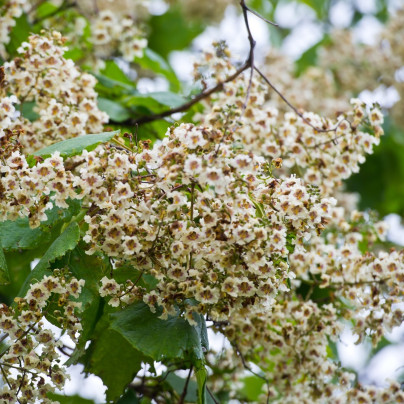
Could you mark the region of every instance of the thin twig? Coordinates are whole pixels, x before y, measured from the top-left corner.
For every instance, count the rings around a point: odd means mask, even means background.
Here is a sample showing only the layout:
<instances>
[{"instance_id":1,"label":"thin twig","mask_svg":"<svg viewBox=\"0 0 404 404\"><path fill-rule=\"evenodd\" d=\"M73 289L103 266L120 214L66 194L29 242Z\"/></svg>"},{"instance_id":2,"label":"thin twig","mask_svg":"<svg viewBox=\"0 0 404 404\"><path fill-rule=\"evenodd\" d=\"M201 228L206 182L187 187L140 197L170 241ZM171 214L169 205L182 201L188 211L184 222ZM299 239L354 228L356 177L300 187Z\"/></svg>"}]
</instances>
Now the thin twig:
<instances>
[{"instance_id":1,"label":"thin twig","mask_svg":"<svg viewBox=\"0 0 404 404\"><path fill-rule=\"evenodd\" d=\"M278 24L271 21L267 19L258 13L254 10L245 5L245 9L256 16L261 19L267 23L276 27L280 27L279 26Z\"/></svg>"},{"instance_id":2,"label":"thin twig","mask_svg":"<svg viewBox=\"0 0 404 404\"><path fill-rule=\"evenodd\" d=\"M255 65L254 68L261 77L278 95L300 118L308 125L316 131L320 133L335 132L343 121L347 121L346 119L340 120L335 127L328 129L322 129L317 127L304 117L303 113L299 112L297 108L291 104L288 100L272 83ZM335 141L335 139L331 139L325 143ZM347 122L351 125L349 121ZM317 147L318 145L313 146Z\"/></svg>"},{"instance_id":3,"label":"thin twig","mask_svg":"<svg viewBox=\"0 0 404 404\"><path fill-rule=\"evenodd\" d=\"M243 114L246 109L251 90L254 70L254 50L256 43L252 35L249 23L247 14L248 8L245 3L245 0L240 0L240 4L242 8L244 21L247 32L249 42L250 46L249 55L247 61L250 65L250 74L249 81L247 89L246 96L242 109Z\"/></svg>"},{"instance_id":4,"label":"thin twig","mask_svg":"<svg viewBox=\"0 0 404 404\"><path fill-rule=\"evenodd\" d=\"M207 385L206 388L213 401L215 404L219 404L219 403L216 399L211 391Z\"/></svg>"},{"instance_id":5,"label":"thin twig","mask_svg":"<svg viewBox=\"0 0 404 404\"><path fill-rule=\"evenodd\" d=\"M186 381L181 395L180 399L178 403L181 404L183 404L185 401L185 399L187 392L190 379L193 369L193 365L191 365Z\"/></svg>"},{"instance_id":6,"label":"thin twig","mask_svg":"<svg viewBox=\"0 0 404 404\"><path fill-rule=\"evenodd\" d=\"M247 363L237 344L233 344L236 349L236 351L240 358L242 362L244 368L254 375L265 381L268 385L269 383L268 379L256 372L252 370L252 369Z\"/></svg>"}]
</instances>

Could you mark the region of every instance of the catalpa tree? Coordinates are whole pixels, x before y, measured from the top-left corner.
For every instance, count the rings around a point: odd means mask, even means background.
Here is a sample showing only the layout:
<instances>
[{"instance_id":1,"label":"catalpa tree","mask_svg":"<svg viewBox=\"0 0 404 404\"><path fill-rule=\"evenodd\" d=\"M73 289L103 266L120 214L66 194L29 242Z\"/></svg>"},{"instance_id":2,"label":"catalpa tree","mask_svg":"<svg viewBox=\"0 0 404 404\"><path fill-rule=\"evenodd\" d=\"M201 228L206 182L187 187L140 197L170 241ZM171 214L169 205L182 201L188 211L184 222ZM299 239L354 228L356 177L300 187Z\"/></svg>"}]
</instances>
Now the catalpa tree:
<instances>
[{"instance_id":1,"label":"catalpa tree","mask_svg":"<svg viewBox=\"0 0 404 404\"><path fill-rule=\"evenodd\" d=\"M336 347L343 330L350 327L358 343L373 343L373 354L390 343L387 333L403 323L404 253L386 239L387 225L377 218L389 212L403 213L403 142L402 100L388 105L366 104L357 96L364 90L388 89L399 96L404 90L401 74L404 63L404 9L393 9L384 1L375 2L373 14L383 25L372 45L355 41L352 33L364 17L359 6L351 5L352 16L344 31L334 27L335 2L294 1L322 27L322 38L293 62L273 45L258 53L252 24L265 23L274 43L288 39L292 29L273 22L288 2L233 0L207 2L188 0L84 1L2 0L0 12L0 280L0 403L90 403L94 401L62 394L71 365L84 364L84 375L98 375L106 387L106 403L404 403L404 393L399 382L391 379L381 387L362 384L355 372L342 366ZM226 9L238 14L248 47L244 58L233 57L226 43L217 38L211 47L195 53L192 84L181 81L169 63L171 51L192 50L192 41L209 25L219 24ZM208 342L215 332L226 340L222 347ZM364 174L356 173L375 148L377 154L364 165ZM152 83L154 91L145 91L144 82ZM355 192L361 192L360 207Z\"/></svg>"}]
</instances>

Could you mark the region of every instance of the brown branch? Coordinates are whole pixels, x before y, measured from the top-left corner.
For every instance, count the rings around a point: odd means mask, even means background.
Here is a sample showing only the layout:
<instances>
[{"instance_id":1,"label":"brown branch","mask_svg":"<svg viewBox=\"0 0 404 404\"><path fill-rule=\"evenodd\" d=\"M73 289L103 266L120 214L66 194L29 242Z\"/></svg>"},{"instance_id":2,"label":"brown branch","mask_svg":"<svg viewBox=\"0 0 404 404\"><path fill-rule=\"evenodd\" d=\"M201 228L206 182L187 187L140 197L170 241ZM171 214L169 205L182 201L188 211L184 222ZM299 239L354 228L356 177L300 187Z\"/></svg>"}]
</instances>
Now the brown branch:
<instances>
[{"instance_id":1,"label":"brown branch","mask_svg":"<svg viewBox=\"0 0 404 404\"><path fill-rule=\"evenodd\" d=\"M243 105L243 111L245 110L249 96L250 91L252 84L254 65L254 50L256 43L252 35L248 19L247 12L250 12L258 16L268 22L272 23L259 15L259 14L252 10L245 4L245 0L240 0L240 4L242 8L244 20L247 31L250 48L248 58L240 68L236 70L236 72L229 76L224 80L219 82L212 88L203 91L187 102L175 108L170 109L157 114L148 115L135 119L130 120L130 124L137 126L146 123L151 122L165 118L179 112L184 112L197 103L213 94L215 92L223 90L225 84L230 82L237 78L242 73L249 68L251 69L248 88L247 91L246 99Z\"/></svg>"},{"instance_id":2,"label":"brown branch","mask_svg":"<svg viewBox=\"0 0 404 404\"><path fill-rule=\"evenodd\" d=\"M246 109L251 90L254 70L254 50L256 43L252 35L248 19L247 11L249 10L245 3L245 0L240 0L240 4L242 8L244 21L247 32L249 44L250 44L249 55L247 61L249 61L250 67L250 74L249 81L247 89L246 96L242 109L243 114Z\"/></svg>"},{"instance_id":3,"label":"brown branch","mask_svg":"<svg viewBox=\"0 0 404 404\"><path fill-rule=\"evenodd\" d=\"M309 120L304 117L303 113L299 112L299 111L272 83L255 65L254 68L257 72L270 88L272 88L285 103L302 119L304 123L305 123L316 131L320 133L335 132L344 120L341 120L334 128L328 129L323 129L319 128L312 124ZM335 141L335 139L331 139L330 142Z\"/></svg>"},{"instance_id":4,"label":"brown branch","mask_svg":"<svg viewBox=\"0 0 404 404\"><path fill-rule=\"evenodd\" d=\"M183 404L185 401L186 393L187 395L188 386L193 369L193 365L191 365L186 381L180 398L178 404Z\"/></svg>"},{"instance_id":5,"label":"brown branch","mask_svg":"<svg viewBox=\"0 0 404 404\"><path fill-rule=\"evenodd\" d=\"M278 24L271 21L265 18L255 11L244 4L245 9L249 12L253 14L267 23L276 27L280 27L279 26Z\"/></svg>"},{"instance_id":6,"label":"brown branch","mask_svg":"<svg viewBox=\"0 0 404 404\"><path fill-rule=\"evenodd\" d=\"M200 101L208 97L214 93L223 89L224 84L228 83L232 81L239 76L239 75L250 67L250 63L249 58L237 71L222 81L218 82L215 86L208 90L204 91L200 93L189 101L175 108L170 109L157 114L147 115L130 121L130 125L139 125L150 122L156 121L172 115L179 112L184 112Z\"/></svg>"},{"instance_id":7,"label":"brown branch","mask_svg":"<svg viewBox=\"0 0 404 404\"><path fill-rule=\"evenodd\" d=\"M219 403L216 399L211 391L208 386L206 386L206 390L207 390L212 399L215 404L219 404Z\"/></svg>"}]
</instances>

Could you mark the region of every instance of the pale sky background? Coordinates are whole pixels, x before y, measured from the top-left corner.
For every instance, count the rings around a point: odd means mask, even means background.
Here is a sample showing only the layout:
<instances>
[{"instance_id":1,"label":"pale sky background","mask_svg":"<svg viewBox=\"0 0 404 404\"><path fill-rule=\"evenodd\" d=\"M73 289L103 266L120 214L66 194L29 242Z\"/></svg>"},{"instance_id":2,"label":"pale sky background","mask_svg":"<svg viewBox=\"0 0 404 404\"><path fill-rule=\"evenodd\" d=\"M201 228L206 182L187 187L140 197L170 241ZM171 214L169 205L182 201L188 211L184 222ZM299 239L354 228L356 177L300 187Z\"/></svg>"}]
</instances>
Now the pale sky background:
<instances>
[{"instance_id":1,"label":"pale sky background","mask_svg":"<svg viewBox=\"0 0 404 404\"><path fill-rule=\"evenodd\" d=\"M347 327L338 344L338 351L343 365L355 369L359 374L361 382L381 385L385 379L396 379L404 370L404 324L387 337L396 344L382 350L367 364L367 357L371 348L368 344L354 345L355 339ZM303 4L292 3L282 7L276 14L276 21L284 26L295 27L283 43L281 50L294 59L321 39L322 35L321 29L315 20L315 12ZM240 60L244 60L249 48L242 18L233 7L229 7L222 22L217 27L210 27L194 41L193 47L196 52L210 48L212 41L222 39L226 40L234 56L240 56ZM97 404L105 402L105 389L99 377L91 376L85 379L81 373L83 366L70 367L71 381L67 383L64 392L68 395L78 394L86 398L94 399ZM358 42L373 43L382 26L372 14L376 9L376 2L372 0L355 0L354 2L365 15L354 32ZM191 80L193 62L196 58L195 53L187 52L173 52L169 58L180 79L187 81ZM260 63L259 55L271 45L266 23L249 13L252 34L257 41L256 51L257 63ZM333 25L342 28L350 25L353 15L352 1L340 0L335 2L330 18ZM373 92L364 91L360 96L364 101L370 103L377 101L386 107L397 101L397 93L391 89L380 88ZM404 228L400 223L400 218L396 215L390 215L384 219L390 224L389 239L404 246ZM164 79L155 80L143 79L139 85L140 91L167 90L168 86ZM166 6L159 0L152 0L152 11L157 14L164 12ZM211 346L221 347L226 341L210 332L209 336ZM390 7L391 12L404 4L404 0L392 0ZM72 342L67 341L68 345L73 346Z\"/></svg>"}]
</instances>

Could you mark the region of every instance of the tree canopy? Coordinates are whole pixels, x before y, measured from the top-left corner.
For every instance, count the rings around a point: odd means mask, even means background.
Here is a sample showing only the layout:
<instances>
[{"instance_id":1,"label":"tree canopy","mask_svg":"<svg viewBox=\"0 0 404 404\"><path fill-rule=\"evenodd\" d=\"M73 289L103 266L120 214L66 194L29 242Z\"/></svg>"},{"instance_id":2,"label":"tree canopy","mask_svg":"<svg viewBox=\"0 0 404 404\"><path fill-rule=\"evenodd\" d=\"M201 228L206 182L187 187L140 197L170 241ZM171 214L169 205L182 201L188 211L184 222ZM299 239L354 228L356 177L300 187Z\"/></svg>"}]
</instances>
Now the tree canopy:
<instances>
[{"instance_id":1,"label":"tree canopy","mask_svg":"<svg viewBox=\"0 0 404 404\"><path fill-rule=\"evenodd\" d=\"M131 404L168 403L404 403L400 377L378 386L364 384L354 370L344 367L336 347L344 329L350 329L359 344L372 344L371 357L390 344L389 333L403 324L404 251L387 238L387 226L382 217L392 212L404 216L404 122L402 113L404 93L404 3L382 0L372 2L241 0L196 1L192 0L2 0L0 8L0 403L95 403L90 399L63 393L70 367L81 363L84 375L98 375L107 389L104 403ZM231 43L215 37L211 46L196 50L196 39L227 19L228 13L233 13L246 40L245 55L233 55ZM304 26L315 27L318 38L294 60L286 52ZM267 46L257 46L256 24L265 25ZM360 41L366 23L378 28L372 40ZM211 342L213 334L223 337L223 347ZM181 69L193 72L189 80L182 79Z\"/></svg>"}]
</instances>

